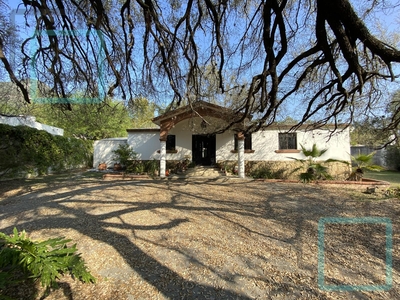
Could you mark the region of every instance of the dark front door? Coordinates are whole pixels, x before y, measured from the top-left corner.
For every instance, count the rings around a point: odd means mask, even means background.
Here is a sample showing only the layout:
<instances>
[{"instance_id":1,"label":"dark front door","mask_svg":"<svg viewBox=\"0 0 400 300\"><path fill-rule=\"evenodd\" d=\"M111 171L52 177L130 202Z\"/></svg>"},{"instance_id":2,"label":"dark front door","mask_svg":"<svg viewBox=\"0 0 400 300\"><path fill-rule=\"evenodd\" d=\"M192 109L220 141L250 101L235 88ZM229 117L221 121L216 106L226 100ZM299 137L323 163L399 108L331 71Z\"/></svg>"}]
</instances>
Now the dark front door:
<instances>
[{"instance_id":1,"label":"dark front door","mask_svg":"<svg viewBox=\"0 0 400 300\"><path fill-rule=\"evenodd\" d=\"M197 165L204 165L206 166L215 164L216 146L216 135L192 135L192 154L193 162Z\"/></svg>"}]
</instances>

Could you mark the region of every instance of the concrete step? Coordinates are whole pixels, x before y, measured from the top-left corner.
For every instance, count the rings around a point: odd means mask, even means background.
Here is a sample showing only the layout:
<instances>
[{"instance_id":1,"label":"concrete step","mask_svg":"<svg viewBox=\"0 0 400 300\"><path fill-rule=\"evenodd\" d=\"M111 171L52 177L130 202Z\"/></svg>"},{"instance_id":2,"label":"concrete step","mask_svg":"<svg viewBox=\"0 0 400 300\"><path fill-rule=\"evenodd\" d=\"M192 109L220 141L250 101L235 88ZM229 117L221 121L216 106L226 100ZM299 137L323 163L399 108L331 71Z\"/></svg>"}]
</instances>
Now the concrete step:
<instances>
[{"instance_id":1,"label":"concrete step","mask_svg":"<svg viewBox=\"0 0 400 300\"><path fill-rule=\"evenodd\" d=\"M197 167L187 169L184 173L178 175L188 177L200 177L215 178L226 175L222 173L216 168L207 166L195 166Z\"/></svg>"}]
</instances>

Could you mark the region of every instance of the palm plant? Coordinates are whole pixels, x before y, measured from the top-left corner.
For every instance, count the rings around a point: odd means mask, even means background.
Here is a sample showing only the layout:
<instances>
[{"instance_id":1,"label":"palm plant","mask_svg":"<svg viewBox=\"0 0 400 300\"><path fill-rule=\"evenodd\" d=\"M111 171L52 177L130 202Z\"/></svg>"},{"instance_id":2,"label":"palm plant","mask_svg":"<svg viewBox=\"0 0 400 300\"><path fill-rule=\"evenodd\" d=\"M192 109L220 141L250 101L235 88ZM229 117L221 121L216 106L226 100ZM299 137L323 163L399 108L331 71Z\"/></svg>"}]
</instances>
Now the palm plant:
<instances>
[{"instance_id":1,"label":"palm plant","mask_svg":"<svg viewBox=\"0 0 400 300\"><path fill-rule=\"evenodd\" d=\"M291 158L301 163L301 166L293 170L292 173L296 172L299 170L303 169L307 170L299 175L301 181L305 182L309 182L315 180L328 180L333 178L328 172L328 167L324 166L324 164L332 162L339 162L343 163L348 164L348 162L335 159L329 159L321 161L320 159L329 149L319 149L314 143L311 149L306 149L302 144L301 146L303 155L306 157L305 159Z\"/></svg>"},{"instance_id":2,"label":"palm plant","mask_svg":"<svg viewBox=\"0 0 400 300\"><path fill-rule=\"evenodd\" d=\"M356 170L351 173L348 179L348 180L353 181L361 181L363 177L364 173L364 170L378 171L378 172L383 170L384 168L378 165L373 164L373 158L376 153L376 151L375 151L368 154L360 154L355 156L351 156L351 158L356 167Z\"/></svg>"}]
</instances>

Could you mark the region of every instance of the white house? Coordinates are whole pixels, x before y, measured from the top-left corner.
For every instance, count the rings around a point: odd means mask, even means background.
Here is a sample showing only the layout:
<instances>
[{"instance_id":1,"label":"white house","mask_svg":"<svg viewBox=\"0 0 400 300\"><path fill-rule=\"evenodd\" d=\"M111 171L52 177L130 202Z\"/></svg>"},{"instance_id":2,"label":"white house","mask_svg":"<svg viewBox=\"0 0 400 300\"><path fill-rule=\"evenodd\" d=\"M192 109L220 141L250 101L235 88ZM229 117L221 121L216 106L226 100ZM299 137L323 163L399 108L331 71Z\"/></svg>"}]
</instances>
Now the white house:
<instances>
[{"instance_id":1,"label":"white house","mask_svg":"<svg viewBox=\"0 0 400 300\"><path fill-rule=\"evenodd\" d=\"M256 163L263 162L268 162L274 165L289 169L293 168L296 163L292 158L304 158L300 150L302 145L310 149L314 143L321 149L326 147L328 150L321 159L331 158L350 162L350 141L349 130L344 127L332 134L333 126L327 126L321 129L313 129L308 126L301 126L296 132L287 132L292 126L284 125L273 125L248 135L243 134L245 126L240 123L234 126L231 130L223 131L223 128L235 119L241 117L230 110L210 103L200 101L190 107L186 106L169 112L152 119L160 128L142 129L128 129L128 137L125 142L119 139L119 143L124 142L128 143L138 155L140 160L151 160L155 159L160 161L160 176L164 178L166 169L166 161L180 161L186 159L193 161L197 165L212 165L216 163L237 162L239 177L245 177L245 163L252 162ZM345 177L350 170L348 165L341 164L332 164L331 171L335 175ZM104 151L97 151L95 145L95 166L101 162L100 153L104 155ZM118 147L114 145L112 149Z\"/></svg>"}]
</instances>

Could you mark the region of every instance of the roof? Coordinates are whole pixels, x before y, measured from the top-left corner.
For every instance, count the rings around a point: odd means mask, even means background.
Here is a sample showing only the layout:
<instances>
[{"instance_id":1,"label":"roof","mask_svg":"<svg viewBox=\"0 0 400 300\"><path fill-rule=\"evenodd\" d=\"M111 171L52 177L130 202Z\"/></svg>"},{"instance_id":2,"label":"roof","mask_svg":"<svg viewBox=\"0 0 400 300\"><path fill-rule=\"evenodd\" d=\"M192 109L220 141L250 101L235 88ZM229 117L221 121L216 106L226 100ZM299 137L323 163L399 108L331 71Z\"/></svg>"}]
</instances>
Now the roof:
<instances>
[{"instance_id":1,"label":"roof","mask_svg":"<svg viewBox=\"0 0 400 300\"><path fill-rule=\"evenodd\" d=\"M200 100L199 100L190 104L167 112L157 117L152 120L155 124L160 125L161 122L165 120L171 119L178 116L186 115L194 117L203 113L207 113L213 115L217 115L220 117L224 116L227 117L232 118L233 116L242 117L242 114L237 114L234 110L214 104Z\"/></svg>"},{"instance_id":2,"label":"roof","mask_svg":"<svg viewBox=\"0 0 400 300\"><path fill-rule=\"evenodd\" d=\"M160 128L136 128L132 129L129 129L125 130L129 133L130 132L159 132L160 130Z\"/></svg>"}]
</instances>

